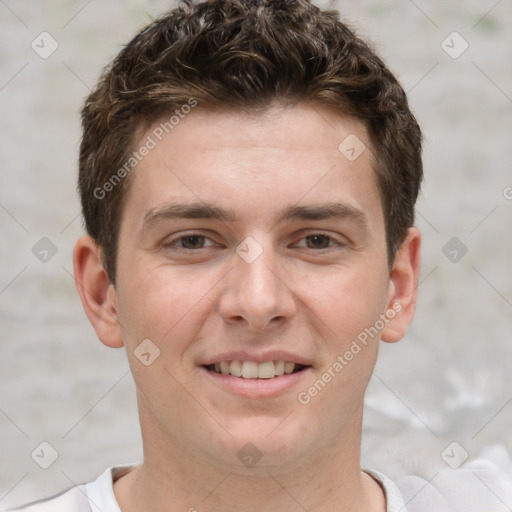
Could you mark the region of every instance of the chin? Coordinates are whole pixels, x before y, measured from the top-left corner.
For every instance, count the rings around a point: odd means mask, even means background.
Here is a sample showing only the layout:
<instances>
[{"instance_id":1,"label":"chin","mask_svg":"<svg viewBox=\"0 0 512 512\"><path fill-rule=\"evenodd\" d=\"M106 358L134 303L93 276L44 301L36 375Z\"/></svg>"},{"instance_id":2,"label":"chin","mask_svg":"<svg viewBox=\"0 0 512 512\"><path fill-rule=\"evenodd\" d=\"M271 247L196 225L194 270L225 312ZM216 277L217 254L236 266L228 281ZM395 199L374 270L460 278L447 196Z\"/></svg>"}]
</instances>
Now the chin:
<instances>
[{"instance_id":1,"label":"chin","mask_svg":"<svg viewBox=\"0 0 512 512\"><path fill-rule=\"evenodd\" d=\"M221 463L226 470L242 474L261 474L285 472L287 467L295 465L306 455L308 444L304 434L304 429L292 423L291 418L285 419L286 415L280 418L270 417L246 418L237 424L233 421L228 430L231 436L223 436L223 440L218 443L210 443L205 447L208 452L212 462Z\"/></svg>"}]
</instances>

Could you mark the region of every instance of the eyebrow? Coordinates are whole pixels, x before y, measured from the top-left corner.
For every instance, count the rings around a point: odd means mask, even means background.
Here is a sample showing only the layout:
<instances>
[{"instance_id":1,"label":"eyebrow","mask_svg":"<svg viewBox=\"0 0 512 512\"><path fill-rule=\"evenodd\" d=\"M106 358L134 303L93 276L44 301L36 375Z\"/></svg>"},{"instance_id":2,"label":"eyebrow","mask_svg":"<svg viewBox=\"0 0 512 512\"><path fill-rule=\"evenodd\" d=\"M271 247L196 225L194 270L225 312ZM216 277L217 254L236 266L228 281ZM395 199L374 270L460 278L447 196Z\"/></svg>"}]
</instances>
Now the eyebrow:
<instances>
[{"instance_id":1,"label":"eyebrow","mask_svg":"<svg viewBox=\"0 0 512 512\"><path fill-rule=\"evenodd\" d=\"M226 223L234 223L239 220L234 210L221 207L216 205L199 202L191 203L170 203L150 209L144 216L142 224L143 230L149 229L160 222L175 218L196 219L208 219L220 221ZM277 217L276 224L284 221L299 220L314 220L347 219L353 221L362 228L366 229L369 225L367 216L363 211L350 205L337 202L330 202L325 204L300 206L294 205L289 206L280 211Z\"/></svg>"}]
</instances>

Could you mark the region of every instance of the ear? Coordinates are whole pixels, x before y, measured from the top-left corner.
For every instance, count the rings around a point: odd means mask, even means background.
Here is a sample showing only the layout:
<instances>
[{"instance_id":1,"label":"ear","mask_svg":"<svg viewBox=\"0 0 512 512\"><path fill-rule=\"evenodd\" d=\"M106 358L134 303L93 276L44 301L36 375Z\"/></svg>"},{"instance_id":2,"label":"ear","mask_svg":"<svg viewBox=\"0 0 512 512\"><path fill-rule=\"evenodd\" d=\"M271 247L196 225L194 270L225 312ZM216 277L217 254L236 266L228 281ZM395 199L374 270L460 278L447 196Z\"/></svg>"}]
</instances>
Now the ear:
<instances>
[{"instance_id":1,"label":"ear","mask_svg":"<svg viewBox=\"0 0 512 512\"><path fill-rule=\"evenodd\" d=\"M382 331L381 340L387 342L396 342L403 338L414 316L416 306L417 292L420 264L421 234L417 228L409 228L404 241L396 254L390 274L389 292L386 316L389 320Z\"/></svg>"},{"instance_id":2,"label":"ear","mask_svg":"<svg viewBox=\"0 0 512 512\"><path fill-rule=\"evenodd\" d=\"M122 336L117 314L117 301L115 288L110 282L102 261L102 250L90 236L83 236L76 243L73 255L74 274L76 287L86 314L101 342L112 348L119 348L123 346Z\"/></svg>"}]
</instances>

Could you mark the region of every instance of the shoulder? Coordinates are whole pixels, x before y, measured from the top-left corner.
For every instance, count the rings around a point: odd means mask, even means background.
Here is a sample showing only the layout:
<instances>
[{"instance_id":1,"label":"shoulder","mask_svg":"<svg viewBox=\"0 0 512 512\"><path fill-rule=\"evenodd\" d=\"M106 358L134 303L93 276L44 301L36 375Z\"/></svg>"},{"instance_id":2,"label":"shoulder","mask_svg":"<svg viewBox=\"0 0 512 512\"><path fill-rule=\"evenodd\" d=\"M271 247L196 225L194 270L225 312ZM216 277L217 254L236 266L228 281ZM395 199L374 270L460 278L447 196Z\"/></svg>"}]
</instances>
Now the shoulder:
<instances>
[{"instance_id":1,"label":"shoulder","mask_svg":"<svg viewBox=\"0 0 512 512\"><path fill-rule=\"evenodd\" d=\"M98 510L102 512L121 512L115 498L113 488L113 484L116 480L130 471L136 465L126 465L122 466L111 467L104 471L97 479L90 483L78 485L49 498L31 503L17 508L11 509L5 512L97 512Z\"/></svg>"},{"instance_id":2,"label":"shoulder","mask_svg":"<svg viewBox=\"0 0 512 512\"><path fill-rule=\"evenodd\" d=\"M421 512L429 510L435 510L439 512L499 512L512 509L512 461L507 453L500 447L493 447L477 458L456 468L447 467L435 472L428 480L414 476L403 477L396 482L401 489L408 503L407 512Z\"/></svg>"},{"instance_id":3,"label":"shoulder","mask_svg":"<svg viewBox=\"0 0 512 512\"><path fill-rule=\"evenodd\" d=\"M380 480L386 492L390 492L394 499L402 499L405 508L401 508L402 512L430 512L434 510L438 512L497 512L512 510L512 458L502 447L495 447L489 449L479 457L457 468L445 467L432 471L432 475L409 475L398 478L393 482L388 478L375 472L370 472L374 477L381 476ZM388 507L389 512L396 509Z\"/></svg>"},{"instance_id":4,"label":"shoulder","mask_svg":"<svg viewBox=\"0 0 512 512\"><path fill-rule=\"evenodd\" d=\"M91 512L88 499L85 490L85 484L74 487L63 492L58 495L42 500L31 503L11 510L6 512L87 512Z\"/></svg>"}]
</instances>

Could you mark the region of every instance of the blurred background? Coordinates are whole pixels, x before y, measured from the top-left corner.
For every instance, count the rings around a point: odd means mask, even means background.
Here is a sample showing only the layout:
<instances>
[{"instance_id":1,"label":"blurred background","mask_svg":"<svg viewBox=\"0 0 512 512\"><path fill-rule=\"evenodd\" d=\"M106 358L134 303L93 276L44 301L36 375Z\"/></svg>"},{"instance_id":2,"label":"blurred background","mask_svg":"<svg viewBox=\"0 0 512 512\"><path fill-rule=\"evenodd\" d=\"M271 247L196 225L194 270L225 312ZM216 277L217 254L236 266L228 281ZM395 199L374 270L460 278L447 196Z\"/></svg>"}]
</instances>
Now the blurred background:
<instances>
[{"instance_id":1,"label":"blurred background","mask_svg":"<svg viewBox=\"0 0 512 512\"><path fill-rule=\"evenodd\" d=\"M424 160L426 177L417 210L417 225L423 233L423 258L416 318L406 338L397 344L382 344L381 356L368 390L363 443L363 465L386 473L394 479L411 472L429 479L448 466L446 450L460 460L473 460L483 454L505 465L504 451L512 452L512 274L512 1L472 0L446 2L429 0L317 1L340 10L342 19L373 45L402 83L425 134ZM80 138L79 109L102 69L141 28L176 3L162 0L45 0L0 0L0 235L0 505L2 509L50 495L79 482L91 481L110 465L140 461L142 453L133 384L124 351L108 349L99 342L82 309L72 278L72 248L83 231L76 185L78 147Z\"/></svg>"}]
</instances>

